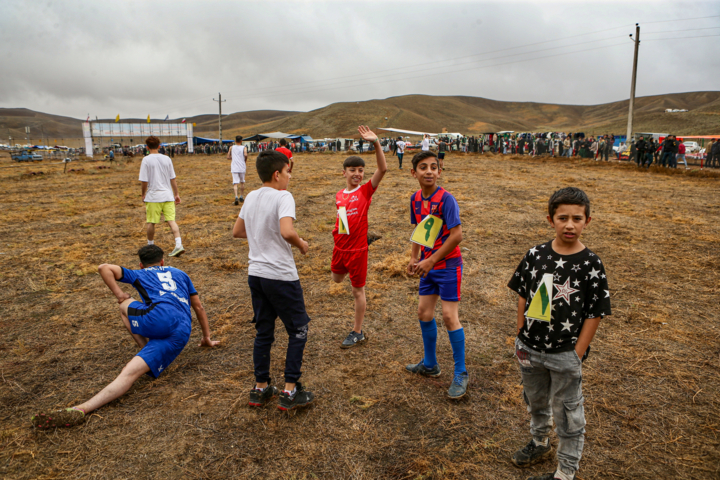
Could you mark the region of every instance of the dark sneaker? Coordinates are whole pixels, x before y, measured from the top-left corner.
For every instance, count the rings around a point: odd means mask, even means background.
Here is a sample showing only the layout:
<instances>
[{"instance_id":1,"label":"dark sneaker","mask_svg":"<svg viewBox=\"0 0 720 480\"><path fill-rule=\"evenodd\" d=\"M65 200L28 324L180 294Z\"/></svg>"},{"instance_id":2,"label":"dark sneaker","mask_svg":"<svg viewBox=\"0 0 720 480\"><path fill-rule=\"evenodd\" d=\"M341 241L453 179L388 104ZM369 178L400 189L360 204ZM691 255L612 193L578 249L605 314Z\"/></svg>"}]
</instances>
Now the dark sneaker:
<instances>
[{"instance_id":1,"label":"dark sneaker","mask_svg":"<svg viewBox=\"0 0 720 480\"><path fill-rule=\"evenodd\" d=\"M278 407L280 410L287 411L310 405L314 399L314 394L305 390L301 383L297 381L296 386L296 390L293 396L284 391L280 392L279 397L279 403Z\"/></svg>"},{"instance_id":2,"label":"dark sneaker","mask_svg":"<svg viewBox=\"0 0 720 480\"><path fill-rule=\"evenodd\" d=\"M552 447L550 444L549 439L547 446L540 445L536 445L532 438L527 445L514 453L512 460L513 464L518 467L523 468L536 464L551 456L552 454ZM549 478L552 479L553 472Z\"/></svg>"},{"instance_id":3,"label":"dark sneaker","mask_svg":"<svg viewBox=\"0 0 720 480\"><path fill-rule=\"evenodd\" d=\"M406 365L406 370L410 372L427 376L432 377L437 377L441 374L441 370L438 363L433 368L429 369L425 366L423 360L417 364Z\"/></svg>"},{"instance_id":4,"label":"dark sneaker","mask_svg":"<svg viewBox=\"0 0 720 480\"><path fill-rule=\"evenodd\" d=\"M85 418L84 412L75 408L67 408L63 410L46 413L41 413L32 417L31 418L31 422L34 427L42 429L70 427L78 425L84 422Z\"/></svg>"},{"instance_id":5,"label":"dark sneaker","mask_svg":"<svg viewBox=\"0 0 720 480\"><path fill-rule=\"evenodd\" d=\"M276 387L270 385L261 391L256 388L252 389L249 395L249 399L248 406L259 407L263 406L269 402L272 398L276 396L278 392Z\"/></svg>"},{"instance_id":6,"label":"dark sneaker","mask_svg":"<svg viewBox=\"0 0 720 480\"><path fill-rule=\"evenodd\" d=\"M374 242L382 238L380 235L369 233L367 237L368 241L368 246L372 244Z\"/></svg>"},{"instance_id":7,"label":"dark sneaker","mask_svg":"<svg viewBox=\"0 0 720 480\"><path fill-rule=\"evenodd\" d=\"M560 478L555 476L555 472L551 473L547 473L542 475L528 477L528 480L554 480Z\"/></svg>"},{"instance_id":8,"label":"dark sneaker","mask_svg":"<svg viewBox=\"0 0 720 480\"><path fill-rule=\"evenodd\" d=\"M462 373L454 375L452 383L448 391L448 396L453 399L458 399L463 397L466 393L469 380L469 376L467 372Z\"/></svg>"},{"instance_id":9,"label":"dark sneaker","mask_svg":"<svg viewBox=\"0 0 720 480\"><path fill-rule=\"evenodd\" d=\"M242 196L240 196L239 199L240 202L244 202L244 197Z\"/></svg>"},{"instance_id":10,"label":"dark sneaker","mask_svg":"<svg viewBox=\"0 0 720 480\"><path fill-rule=\"evenodd\" d=\"M363 332L359 333L352 331L350 333L342 343L340 348L350 348L365 342L367 339Z\"/></svg>"},{"instance_id":11,"label":"dark sneaker","mask_svg":"<svg viewBox=\"0 0 720 480\"><path fill-rule=\"evenodd\" d=\"M169 257L178 257L182 255L185 251L186 250L182 247L175 247L171 253L170 252Z\"/></svg>"},{"instance_id":12,"label":"dark sneaker","mask_svg":"<svg viewBox=\"0 0 720 480\"><path fill-rule=\"evenodd\" d=\"M234 204L235 205L237 205L235 206L239 205L239 198L237 197L235 197Z\"/></svg>"}]
</instances>

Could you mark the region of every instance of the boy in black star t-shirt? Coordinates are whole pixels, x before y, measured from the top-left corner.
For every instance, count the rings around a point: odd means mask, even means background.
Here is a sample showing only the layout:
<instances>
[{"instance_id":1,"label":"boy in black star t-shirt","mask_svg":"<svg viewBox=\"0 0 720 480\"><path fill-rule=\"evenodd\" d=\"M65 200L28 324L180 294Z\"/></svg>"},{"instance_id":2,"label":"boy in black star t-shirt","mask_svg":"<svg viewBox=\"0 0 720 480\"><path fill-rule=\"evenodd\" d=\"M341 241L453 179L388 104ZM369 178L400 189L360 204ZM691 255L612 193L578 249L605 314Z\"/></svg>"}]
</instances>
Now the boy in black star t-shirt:
<instances>
[{"instance_id":1,"label":"boy in black star t-shirt","mask_svg":"<svg viewBox=\"0 0 720 480\"><path fill-rule=\"evenodd\" d=\"M507 286L519 294L517 324L516 354L521 366L524 399L531 414L531 433L533 437L527 445L514 454L512 461L517 467L527 467L541 461L552 454L549 436L554 418L559 439L557 455L559 465L556 472L530 478L529 480L573 480L578 469L584 442L585 421L582 390L582 362L589 354L591 342L602 318L611 314L610 294L603 262L579 241L582 231L590 222L590 202L586 194L580 189L569 187L555 192L549 200L547 218L556 231L556 239L529 249Z\"/></svg>"}]
</instances>

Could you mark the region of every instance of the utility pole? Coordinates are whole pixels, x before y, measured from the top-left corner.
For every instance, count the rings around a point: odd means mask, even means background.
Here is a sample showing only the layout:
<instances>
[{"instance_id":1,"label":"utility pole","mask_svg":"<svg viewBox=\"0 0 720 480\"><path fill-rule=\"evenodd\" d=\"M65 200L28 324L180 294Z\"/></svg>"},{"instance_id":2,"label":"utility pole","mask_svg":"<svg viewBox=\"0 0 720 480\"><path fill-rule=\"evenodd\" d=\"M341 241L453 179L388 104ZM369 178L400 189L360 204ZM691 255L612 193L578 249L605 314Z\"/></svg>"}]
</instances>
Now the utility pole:
<instances>
[{"instance_id":1,"label":"utility pole","mask_svg":"<svg viewBox=\"0 0 720 480\"><path fill-rule=\"evenodd\" d=\"M635 42L634 50L633 73L632 72L631 91L629 106L628 121L627 130L626 145L629 145L631 139L633 124L634 102L635 98L638 55L640 40L640 29L639 24L636 23L636 30L635 39L632 38L632 33L630 36L631 40Z\"/></svg>"},{"instance_id":2,"label":"utility pole","mask_svg":"<svg viewBox=\"0 0 720 480\"><path fill-rule=\"evenodd\" d=\"M224 102L221 97L221 95L219 92L218 97L219 97L217 101L213 97L213 101L214 101L218 102L219 106L219 141L221 149L222 147L222 103Z\"/></svg>"}]
</instances>

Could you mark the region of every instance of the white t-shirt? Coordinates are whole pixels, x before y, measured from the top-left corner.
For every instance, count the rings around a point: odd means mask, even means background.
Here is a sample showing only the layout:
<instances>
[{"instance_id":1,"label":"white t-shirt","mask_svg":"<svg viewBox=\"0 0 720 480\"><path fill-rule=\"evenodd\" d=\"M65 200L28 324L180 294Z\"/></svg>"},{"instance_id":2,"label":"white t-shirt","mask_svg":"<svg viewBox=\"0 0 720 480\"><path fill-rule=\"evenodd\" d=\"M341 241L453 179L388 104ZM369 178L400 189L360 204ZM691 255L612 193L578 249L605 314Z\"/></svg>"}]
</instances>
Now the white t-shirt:
<instances>
[{"instance_id":1,"label":"white t-shirt","mask_svg":"<svg viewBox=\"0 0 720 480\"><path fill-rule=\"evenodd\" d=\"M421 149L423 151L429 151L430 147L430 144L429 139L425 138L422 140Z\"/></svg>"},{"instance_id":2,"label":"white t-shirt","mask_svg":"<svg viewBox=\"0 0 720 480\"><path fill-rule=\"evenodd\" d=\"M147 191L144 201L147 202L158 203L174 201L174 197L170 180L176 178L172 161L168 156L161 154L151 154L143 158L140 169L139 180L148 183Z\"/></svg>"},{"instance_id":3,"label":"white t-shirt","mask_svg":"<svg viewBox=\"0 0 720 480\"><path fill-rule=\"evenodd\" d=\"M232 160L231 165L231 173L246 173L245 150L245 146L241 145L233 145L231 148L231 156Z\"/></svg>"},{"instance_id":4,"label":"white t-shirt","mask_svg":"<svg viewBox=\"0 0 720 480\"><path fill-rule=\"evenodd\" d=\"M396 142L397 148L397 153L404 153L406 142L402 141L398 141Z\"/></svg>"},{"instance_id":5,"label":"white t-shirt","mask_svg":"<svg viewBox=\"0 0 720 480\"><path fill-rule=\"evenodd\" d=\"M248 275L269 279L285 281L294 281L299 279L292 251L291 246L281 235L279 222L280 218L289 217L295 219L295 203L292 194L285 190L281 191L270 187L263 187L248 194L238 216L244 220L249 246Z\"/></svg>"}]
</instances>

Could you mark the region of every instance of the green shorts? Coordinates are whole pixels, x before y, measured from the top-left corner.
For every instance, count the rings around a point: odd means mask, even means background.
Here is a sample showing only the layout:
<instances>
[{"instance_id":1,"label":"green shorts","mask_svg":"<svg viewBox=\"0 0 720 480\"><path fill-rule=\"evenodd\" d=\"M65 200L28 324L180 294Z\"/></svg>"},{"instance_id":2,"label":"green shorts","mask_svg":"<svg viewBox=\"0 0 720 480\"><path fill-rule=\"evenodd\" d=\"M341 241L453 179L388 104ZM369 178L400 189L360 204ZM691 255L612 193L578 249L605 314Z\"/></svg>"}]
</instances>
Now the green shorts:
<instances>
[{"instance_id":1,"label":"green shorts","mask_svg":"<svg viewBox=\"0 0 720 480\"><path fill-rule=\"evenodd\" d=\"M166 202L146 202L146 222L154 224L160 223L161 212L164 216L166 221L175 221L175 205L174 201L170 201Z\"/></svg>"}]
</instances>

